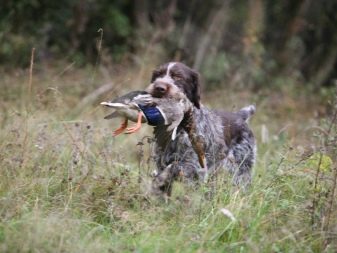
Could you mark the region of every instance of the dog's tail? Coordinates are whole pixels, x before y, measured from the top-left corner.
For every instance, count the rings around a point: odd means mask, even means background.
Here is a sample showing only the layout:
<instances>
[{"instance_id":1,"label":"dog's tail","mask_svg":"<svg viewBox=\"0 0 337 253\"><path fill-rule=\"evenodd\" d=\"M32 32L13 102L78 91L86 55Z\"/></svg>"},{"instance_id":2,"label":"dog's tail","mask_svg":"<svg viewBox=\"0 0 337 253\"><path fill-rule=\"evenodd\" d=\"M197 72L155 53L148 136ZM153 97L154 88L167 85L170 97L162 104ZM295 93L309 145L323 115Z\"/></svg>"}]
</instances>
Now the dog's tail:
<instances>
[{"instance_id":1,"label":"dog's tail","mask_svg":"<svg viewBox=\"0 0 337 253\"><path fill-rule=\"evenodd\" d=\"M255 105L250 105L245 107L244 107L237 112L237 114L239 114L243 120L247 122L254 113L255 113L256 109Z\"/></svg>"}]
</instances>

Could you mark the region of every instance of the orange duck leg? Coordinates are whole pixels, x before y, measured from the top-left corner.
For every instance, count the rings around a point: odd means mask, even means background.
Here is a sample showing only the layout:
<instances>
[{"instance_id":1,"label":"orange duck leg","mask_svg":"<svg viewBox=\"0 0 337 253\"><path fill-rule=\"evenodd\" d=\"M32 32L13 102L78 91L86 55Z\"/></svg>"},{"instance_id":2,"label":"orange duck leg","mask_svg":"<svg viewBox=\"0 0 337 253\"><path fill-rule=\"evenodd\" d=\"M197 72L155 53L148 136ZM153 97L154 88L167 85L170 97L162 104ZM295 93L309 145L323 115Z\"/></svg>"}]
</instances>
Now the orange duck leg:
<instances>
[{"instance_id":1,"label":"orange duck leg","mask_svg":"<svg viewBox=\"0 0 337 253\"><path fill-rule=\"evenodd\" d=\"M138 115L137 122L133 127L127 128L125 133L128 134L134 133L134 132L138 131L141 127L142 116L142 112L139 112Z\"/></svg>"},{"instance_id":2,"label":"orange duck leg","mask_svg":"<svg viewBox=\"0 0 337 253\"><path fill-rule=\"evenodd\" d=\"M114 137L122 133L127 127L128 123L128 119L126 118L122 123L120 127L114 131L113 130L113 134L112 134Z\"/></svg>"}]
</instances>

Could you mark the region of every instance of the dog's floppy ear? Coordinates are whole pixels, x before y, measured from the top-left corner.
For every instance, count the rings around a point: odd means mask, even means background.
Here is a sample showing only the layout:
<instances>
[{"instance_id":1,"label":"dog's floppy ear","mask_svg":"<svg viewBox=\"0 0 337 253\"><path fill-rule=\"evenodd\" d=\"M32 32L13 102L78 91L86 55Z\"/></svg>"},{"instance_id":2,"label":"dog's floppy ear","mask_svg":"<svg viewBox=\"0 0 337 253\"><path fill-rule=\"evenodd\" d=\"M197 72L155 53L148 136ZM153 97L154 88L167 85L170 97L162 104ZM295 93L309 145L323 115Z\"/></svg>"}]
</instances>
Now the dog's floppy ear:
<instances>
[{"instance_id":1,"label":"dog's floppy ear","mask_svg":"<svg viewBox=\"0 0 337 253\"><path fill-rule=\"evenodd\" d=\"M192 80L191 91L190 89L191 94L190 99L195 106L196 107L199 109L200 109L200 91L199 74L197 72L193 71L192 72Z\"/></svg>"},{"instance_id":2,"label":"dog's floppy ear","mask_svg":"<svg viewBox=\"0 0 337 253\"><path fill-rule=\"evenodd\" d=\"M159 75L160 75L159 70L158 71L157 69L153 71L152 74L151 78L151 82L152 84Z\"/></svg>"}]
</instances>

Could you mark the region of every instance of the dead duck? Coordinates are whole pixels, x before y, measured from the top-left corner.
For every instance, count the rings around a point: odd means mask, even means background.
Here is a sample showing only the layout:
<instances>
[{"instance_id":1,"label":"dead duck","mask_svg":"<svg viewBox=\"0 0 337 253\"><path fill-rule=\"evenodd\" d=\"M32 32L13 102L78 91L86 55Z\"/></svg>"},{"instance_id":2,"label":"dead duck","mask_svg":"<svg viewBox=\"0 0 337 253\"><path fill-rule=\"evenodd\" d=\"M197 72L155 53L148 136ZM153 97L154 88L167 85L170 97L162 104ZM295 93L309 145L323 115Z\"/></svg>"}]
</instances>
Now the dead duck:
<instances>
[{"instance_id":1,"label":"dead duck","mask_svg":"<svg viewBox=\"0 0 337 253\"><path fill-rule=\"evenodd\" d=\"M110 119L118 117L124 118L119 128L113 131L113 136L116 136L122 133L126 130L127 135L137 131L141 127L141 123L147 122L146 117L141 113L139 108L135 102L135 99L140 96L148 94L147 92L143 91L132 91L122 96L118 97L111 101L107 102L103 102L100 104L112 108L116 110L114 112L104 117L104 119ZM138 123L134 126L127 129L128 124L128 120Z\"/></svg>"},{"instance_id":2,"label":"dead duck","mask_svg":"<svg viewBox=\"0 0 337 253\"><path fill-rule=\"evenodd\" d=\"M174 97L164 98L156 98L144 91L133 91L108 102L102 102L101 104L116 110L104 118L109 119L117 117L122 117L123 121L120 127L113 132L113 136L117 136L126 130L125 133L130 134L139 130L142 123L147 123L152 126L164 125L168 125L167 131L172 132L172 139L174 140L176 136L176 132L179 125L183 119L185 114L193 105L183 93L178 94ZM129 120L137 123L134 127L127 128Z\"/></svg>"},{"instance_id":3,"label":"dead duck","mask_svg":"<svg viewBox=\"0 0 337 253\"><path fill-rule=\"evenodd\" d=\"M171 138L173 141L176 137L178 127L184 118L185 114L189 115L187 124L183 124L183 128L187 132L193 148L197 154L201 167L207 170L204 148L204 142L203 137L196 134L196 124L192 115L193 106L192 102L188 99L184 93L177 93L173 96L162 98L157 98L153 97L145 91L132 91L109 102L102 102L101 104L114 109L115 111L103 118L108 119L119 117L124 118L120 127L113 132L113 136L117 136L126 130L126 134L134 133L140 129L142 123L147 123L152 126L167 125L167 132L172 132ZM128 128L128 119L137 123L132 127Z\"/></svg>"}]
</instances>

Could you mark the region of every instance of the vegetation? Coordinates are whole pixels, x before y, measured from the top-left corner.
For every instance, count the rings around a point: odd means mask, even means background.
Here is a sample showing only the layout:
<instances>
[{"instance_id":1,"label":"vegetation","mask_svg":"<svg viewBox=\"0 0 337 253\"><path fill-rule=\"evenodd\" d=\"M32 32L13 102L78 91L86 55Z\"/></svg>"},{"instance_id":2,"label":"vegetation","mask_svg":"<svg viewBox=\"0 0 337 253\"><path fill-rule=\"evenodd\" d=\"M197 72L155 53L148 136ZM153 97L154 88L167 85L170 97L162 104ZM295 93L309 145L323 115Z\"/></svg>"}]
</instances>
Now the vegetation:
<instances>
[{"instance_id":1,"label":"vegetation","mask_svg":"<svg viewBox=\"0 0 337 253\"><path fill-rule=\"evenodd\" d=\"M291 76L294 80L316 88L326 85L332 86L331 78L336 76L337 40L336 15L337 3L333 1L291 0L284 1L260 0L238 1L223 0L163 1L146 0L132 1L126 0L120 1L61 0L56 2L39 0L4 1L0 13L0 63L10 66L14 65L27 66L29 62L27 57L34 46L37 50L36 60L46 62L56 59L61 59L81 65L96 63L100 48L97 42L103 36L104 62L117 62L126 61L130 64L141 64L144 57L151 55L151 60L159 63L168 58L182 60L202 73L208 82L209 88L218 86L222 82L236 86L256 88L265 85L279 86L272 77Z\"/></svg>"},{"instance_id":2,"label":"vegetation","mask_svg":"<svg viewBox=\"0 0 337 253\"><path fill-rule=\"evenodd\" d=\"M269 92L268 96L241 92L231 92L230 100L224 102L220 93L228 94L227 90L208 93L203 101L213 108L239 106L255 101L259 110L251 123L259 143L259 157L254 173L254 182L249 190L242 192L227 182L228 175L221 173L216 179L215 188L208 184L199 187L176 182L172 199L167 203L161 202L149 194L153 164L148 162L151 145L145 137L151 134L151 127L145 127L138 134L113 138L110 132L121 122L107 122L102 119L106 111L98 107L98 103L86 105L82 112L78 112L76 105L81 103L95 69L62 71L54 70L33 77L33 93L29 96L26 72L21 72L5 76L5 84L2 93L1 141L0 216L0 252L131 252L215 252L336 252L336 163L336 119L326 117L327 122L316 119L313 115L319 113L320 101L308 100L308 94ZM220 211L224 208L233 213L236 221L231 220ZM127 74L138 77L142 69L135 70ZM103 95L97 102L114 95L110 94ZM137 87L126 85L125 90L131 90ZM95 83L103 83L99 74ZM115 88L119 84L116 77Z\"/></svg>"},{"instance_id":3,"label":"vegetation","mask_svg":"<svg viewBox=\"0 0 337 253\"><path fill-rule=\"evenodd\" d=\"M337 114L336 94L333 77L336 73L336 19L334 1L164 1L40 1L20 0L3 3L0 10L0 106L0 252L337 252L337 165L336 160ZM219 174L211 182L197 186L181 182L175 183L173 195L167 203L150 195L151 172L154 168L151 155L151 127L145 125L138 134L113 138L111 133L121 122L102 120L108 112L98 103L126 92L147 86L152 69L158 64L172 59L181 60L200 71L203 89L202 102L210 107L232 110L255 102L257 111L250 123L258 141L258 158L251 187L246 192L231 185L225 172Z\"/></svg>"}]
</instances>

